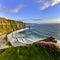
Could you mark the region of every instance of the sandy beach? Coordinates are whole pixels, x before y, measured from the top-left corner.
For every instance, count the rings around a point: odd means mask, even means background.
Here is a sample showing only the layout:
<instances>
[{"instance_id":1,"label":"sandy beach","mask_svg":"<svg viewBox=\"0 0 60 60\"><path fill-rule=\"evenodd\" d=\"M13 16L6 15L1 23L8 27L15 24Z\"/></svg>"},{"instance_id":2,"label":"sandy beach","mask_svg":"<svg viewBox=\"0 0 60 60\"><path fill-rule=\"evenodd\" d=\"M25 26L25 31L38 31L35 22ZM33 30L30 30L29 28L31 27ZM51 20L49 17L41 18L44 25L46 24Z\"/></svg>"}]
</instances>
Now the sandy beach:
<instances>
[{"instance_id":1,"label":"sandy beach","mask_svg":"<svg viewBox=\"0 0 60 60\"><path fill-rule=\"evenodd\" d=\"M25 40L23 38L24 42L23 43L22 39L16 37L16 35L15 37L16 33L21 32L28 29L29 28L24 28L26 29L17 30L7 35L8 40L11 44L13 46L19 46L29 44L33 43L31 42L33 41Z\"/></svg>"}]
</instances>

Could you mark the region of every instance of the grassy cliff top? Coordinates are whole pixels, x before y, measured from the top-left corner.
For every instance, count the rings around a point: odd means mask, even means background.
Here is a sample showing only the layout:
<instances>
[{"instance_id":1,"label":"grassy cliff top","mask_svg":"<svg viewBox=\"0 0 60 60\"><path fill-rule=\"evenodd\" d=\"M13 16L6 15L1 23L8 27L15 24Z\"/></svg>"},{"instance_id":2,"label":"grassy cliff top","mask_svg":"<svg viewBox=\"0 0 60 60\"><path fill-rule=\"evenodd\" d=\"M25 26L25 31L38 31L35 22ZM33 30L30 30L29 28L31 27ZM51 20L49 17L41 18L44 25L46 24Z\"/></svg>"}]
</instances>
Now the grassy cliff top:
<instances>
[{"instance_id":1,"label":"grassy cliff top","mask_svg":"<svg viewBox=\"0 0 60 60\"><path fill-rule=\"evenodd\" d=\"M60 60L60 50L58 51L52 51L46 48L44 48L38 47L34 44L30 45L24 46L15 47L11 47L7 49L0 50L0 60Z\"/></svg>"}]
</instances>

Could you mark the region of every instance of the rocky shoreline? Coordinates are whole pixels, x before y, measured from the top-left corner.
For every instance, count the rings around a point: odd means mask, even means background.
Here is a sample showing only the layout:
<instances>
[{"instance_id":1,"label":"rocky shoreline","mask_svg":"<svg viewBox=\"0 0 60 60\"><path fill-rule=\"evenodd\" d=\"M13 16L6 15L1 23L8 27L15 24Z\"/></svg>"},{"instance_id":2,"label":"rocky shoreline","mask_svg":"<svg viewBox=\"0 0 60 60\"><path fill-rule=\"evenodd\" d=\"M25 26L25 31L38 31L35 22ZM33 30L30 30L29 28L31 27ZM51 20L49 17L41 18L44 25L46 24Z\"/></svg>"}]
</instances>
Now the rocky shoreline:
<instances>
[{"instance_id":1,"label":"rocky shoreline","mask_svg":"<svg viewBox=\"0 0 60 60\"><path fill-rule=\"evenodd\" d=\"M56 40L54 39L56 38L50 37L49 38L42 40L35 42L35 44L39 47L51 49L60 48L60 45L58 45Z\"/></svg>"},{"instance_id":2,"label":"rocky shoreline","mask_svg":"<svg viewBox=\"0 0 60 60\"><path fill-rule=\"evenodd\" d=\"M14 31L21 29L22 29L26 26L25 25L22 21L12 20L1 17L0 18L0 49L6 48L10 46L10 43L7 39L7 35Z\"/></svg>"},{"instance_id":3,"label":"rocky shoreline","mask_svg":"<svg viewBox=\"0 0 60 60\"><path fill-rule=\"evenodd\" d=\"M31 44L34 43L38 46L45 48L45 47L54 48L54 47L57 47L60 48L60 45L57 44L57 41L55 40L55 38L52 37L49 37L49 38L35 42L32 42ZM20 30L15 31L7 35L7 41L5 41L5 43L3 43L3 45L0 44L1 45L0 47L1 47L0 49L6 48L7 47L8 48L9 45L6 44L7 42L10 42L11 46L15 46L16 47L16 46L23 46L23 45L26 45L27 43L26 44L20 43L21 42L17 43L18 41L12 37L12 33L14 33L15 34L17 32L25 30L25 29L20 29ZM5 38L6 37L6 35L2 35L2 36L0 36L0 40L1 40L1 38ZM13 42L13 41L16 41L16 43ZM6 45L4 46L4 44ZM4 40L2 39L4 41ZM16 45L16 44L18 44ZM4 37L3 37L4 36ZM1 42L0 43L1 43ZM1 46L2 46L2 47ZM5 47L6 46L6 47Z\"/></svg>"},{"instance_id":4,"label":"rocky shoreline","mask_svg":"<svg viewBox=\"0 0 60 60\"><path fill-rule=\"evenodd\" d=\"M10 45L6 43L10 42L10 44L14 45L11 43L15 42L13 43L18 44L17 46L23 45L30 44L34 43L40 46L41 44L41 48L43 46L44 48L46 44L46 46L51 46L49 45L54 46L52 45L59 47L60 49L60 45L56 43L58 42L54 39L56 38L50 37L46 39L35 42L32 42L28 41L31 43L25 43L25 44L18 42L17 43L17 38L16 37L14 38L12 37L12 33L15 32L23 31L25 26L23 22L19 21L16 21L4 18L0 18L0 23L1 21L0 26L0 49L1 49L5 48L9 46ZM5 38L6 36L6 40ZM14 46L16 46L15 44ZM14 34L15 36L15 33ZM3 35L2 36L2 34L3 34ZM10 34L10 35L9 36L9 34Z\"/></svg>"}]
</instances>

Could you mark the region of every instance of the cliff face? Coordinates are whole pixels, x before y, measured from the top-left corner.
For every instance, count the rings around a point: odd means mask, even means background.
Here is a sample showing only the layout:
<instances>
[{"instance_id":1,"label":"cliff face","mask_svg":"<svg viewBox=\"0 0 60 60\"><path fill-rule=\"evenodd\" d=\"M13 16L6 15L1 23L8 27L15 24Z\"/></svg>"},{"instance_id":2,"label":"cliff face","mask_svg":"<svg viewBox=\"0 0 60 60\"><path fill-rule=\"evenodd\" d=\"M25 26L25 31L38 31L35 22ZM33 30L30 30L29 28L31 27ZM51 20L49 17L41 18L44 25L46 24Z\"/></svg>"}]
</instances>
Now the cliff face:
<instances>
[{"instance_id":1,"label":"cliff face","mask_svg":"<svg viewBox=\"0 0 60 60\"><path fill-rule=\"evenodd\" d=\"M22 29L24 27L24 23L20 21L16 21L4 18L0 18L0 35L6 33L10 33L8 32L14 31L18 29Z\"/></svg>"}]
</instances>

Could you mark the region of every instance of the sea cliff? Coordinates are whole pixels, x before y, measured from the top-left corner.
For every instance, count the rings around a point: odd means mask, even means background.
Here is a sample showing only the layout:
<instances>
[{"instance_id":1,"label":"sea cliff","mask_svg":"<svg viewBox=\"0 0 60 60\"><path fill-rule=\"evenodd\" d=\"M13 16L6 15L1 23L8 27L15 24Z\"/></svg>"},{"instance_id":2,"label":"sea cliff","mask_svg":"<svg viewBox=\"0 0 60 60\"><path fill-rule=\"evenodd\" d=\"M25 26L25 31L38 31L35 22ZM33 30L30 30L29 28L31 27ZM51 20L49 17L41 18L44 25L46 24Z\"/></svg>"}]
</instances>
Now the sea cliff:
<instances>
[{"instance_id":1,"label":"sea cliff","mask_svg":"<svg viewBox=\"0 0 60 60\"><path fill-rule=\"evenodd\" d=\"M4 18L1 18L0 16L0 35L14 31L18 29L20 29L24 28L24 23L21 21L12 20Z\"/></svg>"}]
</instances>

